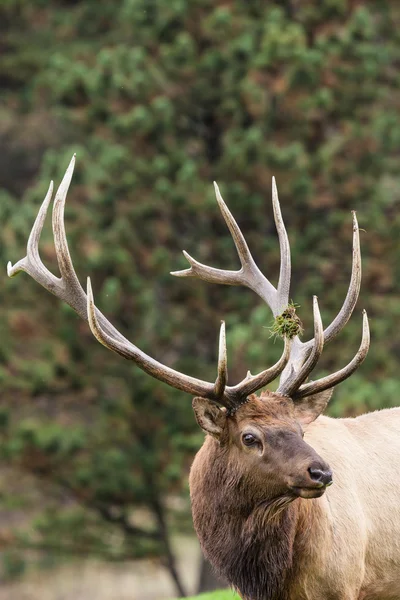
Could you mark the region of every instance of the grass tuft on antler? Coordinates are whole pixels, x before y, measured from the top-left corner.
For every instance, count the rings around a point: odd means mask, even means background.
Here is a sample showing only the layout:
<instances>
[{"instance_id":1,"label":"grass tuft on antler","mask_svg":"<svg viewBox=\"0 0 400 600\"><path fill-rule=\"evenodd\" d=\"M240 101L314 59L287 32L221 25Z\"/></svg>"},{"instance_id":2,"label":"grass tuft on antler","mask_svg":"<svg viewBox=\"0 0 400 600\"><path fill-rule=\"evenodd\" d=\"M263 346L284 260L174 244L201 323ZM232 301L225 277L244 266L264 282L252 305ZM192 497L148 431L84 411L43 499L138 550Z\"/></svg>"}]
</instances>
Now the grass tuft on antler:
<instances>
[{"instance_id":1,"label":"grass tuft on antler","mask_svg":"<svg viewBox=\"0 0 400 600\"><path fill-rule=\"evenodd\" d=\"M304 330L300 319L296 313L296 309L300 306L292 302L291 302L283 312L275 318L273 324L270 329L272 337L288 338L291 339L297 336L301 336Z\"/></svg>"}]
</instances>

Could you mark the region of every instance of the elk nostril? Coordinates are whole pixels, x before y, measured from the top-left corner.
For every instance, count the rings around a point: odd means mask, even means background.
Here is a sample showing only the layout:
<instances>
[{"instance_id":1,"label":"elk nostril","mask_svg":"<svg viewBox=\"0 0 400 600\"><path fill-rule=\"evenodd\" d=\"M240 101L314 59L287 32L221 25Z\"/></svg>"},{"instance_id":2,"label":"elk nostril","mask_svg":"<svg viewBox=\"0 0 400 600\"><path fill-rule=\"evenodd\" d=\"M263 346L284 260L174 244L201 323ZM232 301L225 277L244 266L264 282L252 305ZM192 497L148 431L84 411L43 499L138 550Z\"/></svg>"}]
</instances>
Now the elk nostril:
<instances>
[{"instance_id":1,"label":"elk nostril","mask_svg":"<svg viewBox=\"0 0 400 600\"><path fill-rule=\"evenodd\" d=\"M331 484L332 482L332 472L329 470L324 471L318 468L314 468L310 467L308 470L310 476L313 481L322 485L326 486Z\"/></svg>"}]
</instances>

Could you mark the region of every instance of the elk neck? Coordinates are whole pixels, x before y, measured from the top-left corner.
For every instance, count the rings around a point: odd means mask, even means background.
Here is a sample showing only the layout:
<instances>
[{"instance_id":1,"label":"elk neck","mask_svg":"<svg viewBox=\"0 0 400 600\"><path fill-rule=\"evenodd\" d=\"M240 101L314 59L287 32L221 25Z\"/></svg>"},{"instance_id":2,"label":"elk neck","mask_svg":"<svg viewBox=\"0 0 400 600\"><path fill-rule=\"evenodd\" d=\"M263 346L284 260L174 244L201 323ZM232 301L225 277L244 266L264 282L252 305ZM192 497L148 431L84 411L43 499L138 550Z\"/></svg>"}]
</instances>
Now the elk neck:
<instances>
[{"instance_id":1,"label":"elk neck","mask_svg":"<svg viewBox=\"0 0 400 600\"><path fill-rule=\"evenodd\" d=\"M237 590L245 600L291 600L292 583L299 575L301 557L312 543L313 526L319 517L320 507L316 500L305 500L288 496L275 497L268 492L268 483L264 490L254 490L229 461L229 452L210 436L207 436L204 444L195 458L190 475L191 502L194 525L204 553L219 575Z\"/></svg>"}]
</instances>

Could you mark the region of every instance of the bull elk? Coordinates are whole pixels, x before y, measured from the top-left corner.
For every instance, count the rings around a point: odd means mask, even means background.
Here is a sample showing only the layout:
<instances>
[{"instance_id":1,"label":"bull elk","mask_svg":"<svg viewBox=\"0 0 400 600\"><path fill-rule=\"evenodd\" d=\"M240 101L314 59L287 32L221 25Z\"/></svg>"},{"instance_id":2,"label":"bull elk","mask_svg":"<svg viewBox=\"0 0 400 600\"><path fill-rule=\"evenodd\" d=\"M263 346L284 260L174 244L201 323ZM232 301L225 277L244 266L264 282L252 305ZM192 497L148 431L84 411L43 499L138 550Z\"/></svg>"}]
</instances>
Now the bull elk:
<instances>
[{"instance_id":1,"label":"bull elk","mask_svg":"<svg viewBox=\"0 0 400 600\"><path fill-rule=\"evenodd\" d=\"M218 367L216 382L206 382L180 373L148 356L119 333L95 306L90 280L85 293L78 280L71 261L64 226L64 206L74 167L73 157L55 197L53 212L53 234L61 278L54 276L40 260L38 246L41 232L52 195L52 183L40 209L28 241L26 257L7 269L10 277L24 270L46 289L70 305L89 325L94 335L103 345L135 363L147 373L177 389L195 396L193 406L197 422L207 435L191 469L190 484L194 525L204 552L214 567L245 600L392 600L400 597L400 409L385 410L351 419L334 419L322 416L335 386L352 374L365 358L369 345L368 319L364 311L362 340L359 350L349 364L335 373L314 381L307 381L321 354L324 344L332 340L349 320L358 298L361 276L361 263L357 219L353 212L353 256L351 280L343 306L331 324L323 329L316 296L313 301L314 339L302 343L297 335L284 335L284 353L275 365L232 386L228 385L224 323L220 330ZM281 214L276 186L273 179L272 190L273 211L279 238L281 257L279 282L276 289L261 272L254 261L242 233L215 186L217 200L238 252L241 268L235 272L202 265L185 252L191 268L173 273L180 277L196 277L209 282L250 287L268 304L275 318L288 310L291 267L289 242ZM280 380L277 392L263 391L258 397L255 393L279 376Z\"/></svg>"}]
</instances>

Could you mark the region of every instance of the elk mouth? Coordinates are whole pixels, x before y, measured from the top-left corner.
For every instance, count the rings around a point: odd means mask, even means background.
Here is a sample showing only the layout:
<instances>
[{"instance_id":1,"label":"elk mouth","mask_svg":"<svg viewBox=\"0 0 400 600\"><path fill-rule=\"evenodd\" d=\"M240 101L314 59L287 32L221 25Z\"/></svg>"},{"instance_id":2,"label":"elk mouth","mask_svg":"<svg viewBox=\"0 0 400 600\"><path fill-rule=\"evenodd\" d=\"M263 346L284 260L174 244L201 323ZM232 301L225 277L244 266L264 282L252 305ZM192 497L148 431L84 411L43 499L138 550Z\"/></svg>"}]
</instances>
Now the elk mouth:
<instances>
[{"instance_id":1,"label":"elk mouth","mask_svg":"<svg viewBox=\"0 0 400 600\"><path fill-rule=\"evenodd\" d=\"M290 486L290 490L296 497L300 497L304 499L312 499L321 497L325 492L328 485L322 485L316 486L312 486L302 487Z\"/></svg>"}]
</instances>

